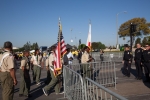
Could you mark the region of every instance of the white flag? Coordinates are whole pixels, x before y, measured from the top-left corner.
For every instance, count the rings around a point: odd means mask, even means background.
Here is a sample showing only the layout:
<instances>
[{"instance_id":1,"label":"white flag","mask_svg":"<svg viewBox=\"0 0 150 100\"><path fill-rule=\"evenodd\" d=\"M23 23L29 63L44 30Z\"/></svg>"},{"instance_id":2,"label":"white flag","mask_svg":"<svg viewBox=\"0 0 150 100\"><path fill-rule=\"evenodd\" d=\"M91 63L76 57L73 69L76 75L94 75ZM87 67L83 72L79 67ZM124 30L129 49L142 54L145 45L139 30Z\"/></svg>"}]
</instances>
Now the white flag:
<instances>
[{"instance_id":1,"label":"white flag","mask_svg":"<svg viewBox=\"0 0 150 100\"><path fill-rule=\"evenodd\" d=\"M91 49L91 22L89 25L89 31L87 41L86 46L90 47Z\"/></svg>"}]
</instances>

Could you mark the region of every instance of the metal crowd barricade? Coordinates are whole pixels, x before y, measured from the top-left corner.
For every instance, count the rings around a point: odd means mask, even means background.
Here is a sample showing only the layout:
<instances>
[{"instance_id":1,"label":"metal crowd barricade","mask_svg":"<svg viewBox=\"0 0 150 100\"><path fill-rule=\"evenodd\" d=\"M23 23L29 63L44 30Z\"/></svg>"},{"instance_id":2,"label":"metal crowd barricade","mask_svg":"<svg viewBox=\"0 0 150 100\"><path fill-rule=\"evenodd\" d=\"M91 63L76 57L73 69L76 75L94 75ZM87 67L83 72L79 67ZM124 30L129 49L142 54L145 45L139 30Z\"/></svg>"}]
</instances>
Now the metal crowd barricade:
<instances>
[{"instance_id":1,"label":"metal crowd barricade","mask_svg":"<svg viewBox=\"0 0 150 100\"><path fill-rule=\"evenodd\" d=\"M116 75L115 62L105 61L101 62L96 62L81 64L74 64L67 66L71 69L80 74L83 78L87 77L93 80L102 85L107 86L114 86L116 89Z\"/></svg>"},{"instance_id":2,"label":"metal crowd barricade","mask_svg":"<svg viewBox=\"0 0 150 100\"><path fill-rule=\"evenodd\" d=\"M69 100L127 100L127 99L111 91L100 84L99 84L93 80L87 77L83 77L78 73L75 71L71 69L67 66L65 66L63 67L64 83L64 98L67 98Z\"/></svg>"},{"instance_id":3,"label":"metal crowd barricade","mask_svg":"<svg viewBox=\"0 0 150 100\"><path fill-rule=\"evenodd\" d=\"M77 59L73 59L72 64L79 64L79 60Z\"/></svg>"},{"instance_id":4,"label":"metal crowd barricade","mask_svg":"<svg viewBox=\"0 0 150 100\"><path fill-rule=\"evenodd\" d=\"M106 52L103 54L104 60L105 61L109 61L118 62L122 62L123 54L123 52ZM92 57L96 59L95 60L99 62L100 60L100 56L99 52L95 53L92 53Z\"/></svg>"},{"instance_id":5,"label":"metal crowd barricade","mask_svg":"<svg viewBox=\"0 0 150 100\"><path fill-rule=\"evenodd\" d=\"M64 66L63 69L64 84L64 97L68 99L69 100L87 100L85 95L86 95L85 91L86 92L84 87L83 80L80 74L69 68L67 67L69 66Z\"/></svg>"},{"instance_id":6,"label":"metal crowd barricade","mask_svg":"<svg viewBox=\"0 0 150 100\"><path fill-rule=\"evenodd\" d=\"M117 62L122 62L123 56L123 52L118 52L120 53L113 53L114 56L112 57L112 61Z\"/></svg>"},{"instance_id":7,"label":"metal crowd barricade","mask_svg":"<svg viewBox=\"0 0 150 100\"><path fill-rule=\"evenodd\" d=\"M96 53L92 53L91 56L97 61L101 60L100 59L100 53L98 52L94 52Z\"/></svg>"},{"instance_id":8,"label":"metal crowd barricade","mask_svg":"<svg viewBox=\"0 0 150 100\"><path fill-rule=\"evenodd\" d=\"M103 54L106 56L110 56L108 55L113 54L115 56L113 57L118 57L119 58L123 57L123 52L108 52Z\"/></svg>"},{"instance_id":9,"label":"metal crowd barricade","mask_svg":"<svg viewBox=\"0 0 150 100\"><path fill-rule=\"evenodd\" d=\"M107 86L114 86L116 89L116 73L115 62L104 61L100 63L100 67L98 67L96 68L98 72L97 73L96 82L102 85Z\"/></svg>"},{"instance_id":10,"label":"metal crowd barricade","mask_svg":"<svg viewBox=\"0 0 150 100\"><path fill-rule=\"evenodd\" d=\"M97 83L90 79L91 78L86 77L85 79L86 81L86 90L85 90L87 94L87 100L127 100L127 99L117 94L106 88L100 84Z\"/></svg>"}]
</instances>

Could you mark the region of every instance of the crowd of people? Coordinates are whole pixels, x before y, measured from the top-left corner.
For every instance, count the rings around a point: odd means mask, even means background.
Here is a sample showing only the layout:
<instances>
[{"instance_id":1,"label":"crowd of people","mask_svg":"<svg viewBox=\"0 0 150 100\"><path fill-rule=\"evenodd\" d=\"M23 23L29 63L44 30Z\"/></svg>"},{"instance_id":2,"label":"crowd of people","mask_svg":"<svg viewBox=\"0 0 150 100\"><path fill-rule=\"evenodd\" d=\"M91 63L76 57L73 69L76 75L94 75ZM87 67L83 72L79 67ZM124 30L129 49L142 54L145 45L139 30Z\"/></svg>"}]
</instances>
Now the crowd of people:
<instances>
[{"instance_id":1,"label":"crowd of people","mask_svg":"<svg viewBox=\"0 0 150 100\"><path fill-rule=\"evenodd\" d=\"M60 83L62 80L62 71L56 76L54 73L55 53L56 46L52 46L48 57L44 58L42 54L42 52L41 54L38 48L37 48L32 56L28 50L25 50L21 59L21 64L19 68L20 76L20 80L19 97L24 97L24 96L29 98L33 96L30 93L30 89L31 83L34 83L38 86L42 85L41 84L40 75L41 77L41 69L46 67L47 71L47 79L45 82L45 86L42 90L46 97L47 96L48 96L51 89L54 87L56 94L60 94L64 93L60 91ZM2 96L3 100L13 100L14 88L14 87L19 82L17 82L15 66L15 56L11 53L13 52L12 48L13 46L11 42L8 41L4 43L4 50L3 54L0 54L0 81L2 89ZM150 46L145 44L145 48L141 48L141 44L137 43L137 48L135 51L134 61L135 63L137 74L136 79L140 81L143 77L143 73L142 66L144 67L144 75L146 78L145 82L150 82L150 75L149 77L150 71ZM81 73L83 77L90 77L89 70L91 70L87 68L86 64L92 61L93 59L91 55L90 54L90 48L86 45L83 49L78 52L78 56L76 56L79 62L83 64L81 68ZM128 77L130 77L131 69L131 65L133 57L131 50L130 52L130 47L126 44L123 59L123 65L124 63L123 70L123 74ZM71 51L69 47L65 50L67 51L63 57L61 62L62 66L65 65L70 65L75 57L74 55ZM103 60L103 55L104 51L100 50L100 58L102 62ZM32 82L31 82L31 78L29 72L32 71Z\"/></svg>"},{"instance_id":2,"label":"crowd of people","mask_svg":"<svg viewBox=\"0 0 150 100\"><path fill-rule=\"evenodd\" d=\"M41 77L41 69L45 67L46 67L47 71L47 79L45 82L45 86L46 87L42 88L44 94L47 96L49 95L49 91L54 87L56 94L60 94L64 93L60 91L60 87L61 88L59 84L62 80L63 76L62 79L60 76L61 74L57 76L54 75L54 61L55 57L54 53L56 48L55 46L52 46L48 57L44 58L40 52L39 49L35 49L35 51L33 55L31 56L30 52L27 50L24 51L21 59L21 63L19 68L20 76L20 80L19 97L26 97L31 98L32 96L30 93L30 89L31 83L35 83L38 86L42 85L41 84L40 75ZM1 55L0 53L0 81L2 89L2 96L3 100L13 100L14 90L15 84L16 86L18 82L16 77L15 60L16 59L14 55L11 53L13 53L12 46L13 48L13 44L10 42L8 41L4 43L4 51ZM90 56L89 51L90 53L90 48L87 46L86 46L80 51L79 52L77 58L79 61L79 63L86 63L90 62L93 58ZM71 51L69 47L65 50L67 51L65 55L62 58L62 66L72 64L72 62L75 56ZM29 73L29 72L32 71L32 80ZM83 67L83 71L85 69L87 69Z\"/></svg>"},{"instance_id":3,"label":"crowd of people","mask_svg":"<svg viewBox=\"0 0 150 100\"><path fill-rule=\"evenodd\" d=\"M135 45L137 46L135 47L137 47L134 53L136 54L134 54L134 58L133 59L133 55L131 51L130 52L130 47L127 45L125 45L125 49L122 63L124 64L123 69L123 74L128 77L130 77L131 70L131 66L132 60L132 58L135 63L136 70L137 74L135 78L135 79L140 80L142 80L143 78L144 82L150 82L150 75L149 77L150 71L150 46L147 44L142 48L140 43L139 43ZM147 78L145 79L144 80L144 75Z\"/></svg>"}]
</instances>

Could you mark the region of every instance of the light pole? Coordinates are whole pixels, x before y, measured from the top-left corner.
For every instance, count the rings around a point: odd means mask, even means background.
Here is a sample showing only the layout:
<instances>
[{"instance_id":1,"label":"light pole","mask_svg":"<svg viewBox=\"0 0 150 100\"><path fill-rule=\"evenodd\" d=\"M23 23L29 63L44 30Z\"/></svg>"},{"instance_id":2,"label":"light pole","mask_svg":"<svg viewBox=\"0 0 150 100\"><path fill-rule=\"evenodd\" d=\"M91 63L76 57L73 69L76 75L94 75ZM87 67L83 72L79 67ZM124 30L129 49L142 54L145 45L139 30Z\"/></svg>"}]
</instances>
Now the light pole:
<instances>
[{"instance_id":1,"label":"light pole","mask_svg":"<svg viewBox=\"0 0 150 100\"><path fill-rule=\"evenodd\" d=\"M77 40L76 42L77 37L75 35L75 45L77 48Z\"/></svg>"},{"instance_id":2,"label":"light pole","mask_svg":"<svg viewBox=\"0 0 150 100\"><path fill-rule=\"evenodd\" d=\"M79 41L78 50L81 44L81 38L79 38L79 39L78 43ZM81 36L81 32L79 32L79 36Z\"/></svg>"},{"instance_id":3,"label":"light pole","mask_svg":"<svg viewBox=\"0 0 150 100\"><path fill-rule=\"evenodd\" d=\"M118 34L119 30L118 25L118 15L121 13L127 13L127 11L122 11L124 12L117 13L116 18L116 22L117 34L117 44L116 42L117 49L119 49L118 40Z\"/></svg>"},{"instance_id":4,"label":"light pole","mask_svg":"<svg viewBox=\"0 0 150 100\"><path fill-rule=\"evenodd\" d=\"M72 33L73 29L71 29L71 44L73 47L73 42Z\"/></svg>"}]
</instances>

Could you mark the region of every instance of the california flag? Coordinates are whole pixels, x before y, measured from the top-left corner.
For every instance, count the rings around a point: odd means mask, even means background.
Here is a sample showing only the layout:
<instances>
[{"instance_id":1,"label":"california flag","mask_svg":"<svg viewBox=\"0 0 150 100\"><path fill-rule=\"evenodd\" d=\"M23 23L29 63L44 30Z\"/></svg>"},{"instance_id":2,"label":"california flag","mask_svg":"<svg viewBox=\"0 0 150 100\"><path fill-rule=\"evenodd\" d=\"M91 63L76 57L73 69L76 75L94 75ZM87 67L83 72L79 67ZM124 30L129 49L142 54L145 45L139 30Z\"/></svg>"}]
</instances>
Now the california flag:
<instances>
[{"instance_id":1,"label":"california flag","mask_svg":"<svg viewBox=\"0 0 150 100\"><path fill-rule=\"evenodd\" d=\"M91 23L89 23L89 29L87 41L86 46L89 46L87 47L91 48Z\"/></svg>"}]
</instances>

